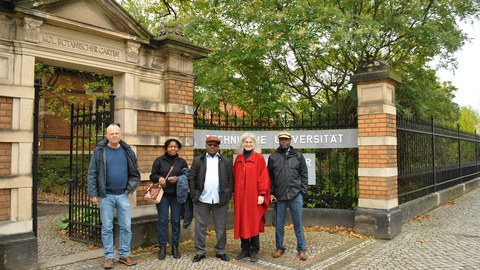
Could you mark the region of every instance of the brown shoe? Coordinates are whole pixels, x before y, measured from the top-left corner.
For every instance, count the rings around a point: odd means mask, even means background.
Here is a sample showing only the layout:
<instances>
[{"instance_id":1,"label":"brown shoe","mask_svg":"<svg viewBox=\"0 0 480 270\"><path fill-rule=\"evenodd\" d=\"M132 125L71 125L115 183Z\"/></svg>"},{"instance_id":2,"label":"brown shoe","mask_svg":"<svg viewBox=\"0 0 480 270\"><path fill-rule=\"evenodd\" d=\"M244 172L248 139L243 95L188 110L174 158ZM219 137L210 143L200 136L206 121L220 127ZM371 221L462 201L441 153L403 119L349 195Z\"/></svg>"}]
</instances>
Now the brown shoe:
<instances>
[{"instance_id":1,"label":"brown shoe","mask_svg":"<svg viewBox=\"0 0 480 270\"><path fill-rule=\"evenodd\" d=\"M137 262L136 262L129 256L127 257L121 257L119 258L119 262L124 264L128 266L132 266L137 264Z\"/></svg>"},{"instance_id":2,"label":"brown shoe","mask_svg":"<svg viewBox=\"0 0 480 270\"><path fill-rule=\"evenodd\" d=\"M279 248L272 254L273 259L274 258L277 258L281 256L284 252L284 250Z\"/></svg>"},{"instance_id":3,"label":"brown shoe","mask_svg":"<svg viewBox=\"0 0 480 270\"><path fill-rule=\"evenodd\" d=\"M307 259L307 255L306 255L305 251L299 251L298 253L300 260L305 260Z\"/></svg>"},{"instance_id":4,"label":"brown shoe","mask_svg":"<svg viewBox=\"0 0 480 270\"><path fill-rule=\"evenodd\" d=\"M114 266L114 260L112 259L106 259L104 265L104 269L112 269Z\"/></svg>"}]
</instances>

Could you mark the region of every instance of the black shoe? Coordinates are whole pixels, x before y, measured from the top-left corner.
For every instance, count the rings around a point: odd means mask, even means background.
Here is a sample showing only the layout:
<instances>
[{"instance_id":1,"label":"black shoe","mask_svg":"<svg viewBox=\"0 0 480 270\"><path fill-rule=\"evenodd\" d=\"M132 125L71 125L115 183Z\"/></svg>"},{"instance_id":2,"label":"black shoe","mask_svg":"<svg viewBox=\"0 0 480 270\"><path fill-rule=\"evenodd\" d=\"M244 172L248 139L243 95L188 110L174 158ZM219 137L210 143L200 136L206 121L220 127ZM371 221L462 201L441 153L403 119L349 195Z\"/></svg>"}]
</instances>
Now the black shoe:
<instances>
[{"instance_id":1,"label":"black shoe","mask_svg":"<svg viewBox=\"0 0 480 270\"><path fill-rule=\"evenodd\" d=\"M192 262L198 262L205 258L205 255L196 254L192 260Z\"/></svg>"},{"instance_id":2,"label":"black shoe","mask_svg":"<svg viewBox=\"0 0 480 270\"><path fill-rule=\"evenodd\" d=\"M166 247L164 246L160 246L160 248L158 254L158 259L160 260L164 260L166 257Z\"/></svg>"},{"instance_id":3,"label":"black shoe","mask_svg":"<svg viewBox=\"0 0 480 270\"><path fill-rule=\"evenodd\" d=\"M251 252L250 261L253 262L257 262L259 257L258 254L258 252L253 251Z\"/></svg>"},{"instance_id":4,"label":"black shoe","mask_svg":"<svg viewBox=\"0 0 480 270\"><path fill-rule=\"evenodd\" d=\"M236 257L237 260L241 260L246 257L250 257L250 252L247 250L242 250L240 254Z\"/></svg>"},{"instance_id":5,"label":"black shoe","mask_svg":"<svg viewBox=\"0 0 480 270\"><path fill-rule=\"evenodd\" d=\"M178 246L174 245L176 246L172 246L172 255L175 259L179 259L181 256L178 250Z\"/></svg>"},{"instance_id":6,"label":"black shoe","mask_svg":"<svg viewBox=\"0 0 480 270\"><path fill-rule=\"evenodd\" d=\"M230 261L230 258L225 254L217 254L216 257L221 259L223 261Z\"/></svg>"}]
</instances>

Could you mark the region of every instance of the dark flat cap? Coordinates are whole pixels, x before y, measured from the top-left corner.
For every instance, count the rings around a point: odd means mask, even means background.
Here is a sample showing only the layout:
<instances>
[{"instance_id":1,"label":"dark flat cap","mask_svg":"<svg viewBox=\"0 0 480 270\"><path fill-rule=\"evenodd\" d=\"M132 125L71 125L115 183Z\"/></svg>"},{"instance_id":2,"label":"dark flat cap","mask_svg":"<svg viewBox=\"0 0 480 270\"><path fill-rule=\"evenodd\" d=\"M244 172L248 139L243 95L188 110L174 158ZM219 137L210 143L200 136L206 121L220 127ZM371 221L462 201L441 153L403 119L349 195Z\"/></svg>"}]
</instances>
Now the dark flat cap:
<instances>
[{"instance_id":1,"label":"dark flat cap","mask_svg":"<svg viewBox=\"0 0 480 270\"><path fill-rule=\"evenodd\" d=\"M218 137L214 136L208 136L206 139L206 143L215 143L220 144L221 142L221 141Z\"/></svg>"}]
</instances>

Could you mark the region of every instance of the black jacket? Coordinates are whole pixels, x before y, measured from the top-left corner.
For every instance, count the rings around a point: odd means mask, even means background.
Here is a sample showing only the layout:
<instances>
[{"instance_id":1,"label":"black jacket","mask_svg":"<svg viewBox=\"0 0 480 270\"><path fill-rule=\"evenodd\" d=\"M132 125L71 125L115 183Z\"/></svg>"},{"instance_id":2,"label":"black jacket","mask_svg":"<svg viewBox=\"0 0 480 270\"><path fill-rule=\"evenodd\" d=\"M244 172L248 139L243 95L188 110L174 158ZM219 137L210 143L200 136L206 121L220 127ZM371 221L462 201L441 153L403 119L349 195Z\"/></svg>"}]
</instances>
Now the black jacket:
<instances>
[{"instance_id":1,"label":"black jacket","mask_svg":"<svg viewBox=\"0 0 480 270\"><path fill-rule=\"evenodd\" d=\"M191 197L194 202L197 202L199 198L203 191L204 187L206 172L206 153L202 154L202 155L195 157L192 165L188 175L189 188ZM219 197L220 198L219 203L221 205L228 203L232 196L233 192L233 175L232 166L230 160L226 157L220 155L219 160L219 188L220 192Z\"/></svg>"},{"instance_id":2,"label":"black jacket","mask_svg":"<svg viewBox=\"0 0 480 270\"><path fill-rule=\"evenodd\" d=\"M285 155L285 150L279 147L276 152L270 155L268 161L268 169L271 183L270 188L270 193L275 196L277 200L290 200L295 198L300 192L303 196L307 195L308 187L308 172L306 162L302 154L290 146L290 148L288 156Z\"/></svg>"},{"instance_id":3,"label":"black jacket","mask_svg":"<svg viewBox=\"0 0 480 270\"><path fill-rule=\"evenodd\" d=\"M162 177L166 177L171 167L175 161L177 161L169 176L170 177L175 176L179 176L183 174L183 169L186 168L188 169L188 165L184 159L177 156L173 159L169 158L165 153L164 155L157 157L154 162L152 166L152 170L150 176L150 180L154 183L158 183L161 176ZM176 194L177 183L172 184L167 180L166 185L163 189L165 193L170 194Z\"/></svg>"}]
</instances>

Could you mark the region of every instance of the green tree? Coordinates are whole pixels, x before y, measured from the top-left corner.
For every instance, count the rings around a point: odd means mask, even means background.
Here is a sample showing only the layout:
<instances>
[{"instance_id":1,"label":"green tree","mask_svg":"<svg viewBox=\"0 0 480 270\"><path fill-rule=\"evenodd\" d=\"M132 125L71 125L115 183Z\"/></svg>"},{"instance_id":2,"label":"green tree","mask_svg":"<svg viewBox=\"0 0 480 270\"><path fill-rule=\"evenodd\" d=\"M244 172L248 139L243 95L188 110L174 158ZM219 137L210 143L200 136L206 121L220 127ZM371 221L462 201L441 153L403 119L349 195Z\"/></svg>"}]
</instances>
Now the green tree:
<instances>
[{"instance_id":1,"label":"green tree","mask_svg":"<svg viewBox=\"0 0 480 270\"><path fill-rule=\"evenodd\" d=\"M467 38L456 22L479 17L480 0L424 0L420 1L388 0L363 1L355 0L249 0L198 0L190 2L176 0L167 2L182 15L181 20L186 23L186 32L194 43L211 49L212 53L204 60L196 62L195 69L197 74L198 106L215 106L212 102L204 102L212 97L221 97L222 102L236 105L247 111L258 110L273 111L285 108L293 112L308 111L314 108L343 113L354 113L356 106L356 89L349 79L368 59L384 60L405 80L398 89L397 102L400 112L409 115L422 117L434 113L438 119L446 122L457 118L458 106L451 101L455 90L453 86L438 83L435 70L428 65L435 56L440 60L440 65L452 69L457 65L453 55L463 45ZM169 19L158 14L155 18ZM142 18L150 20L144 13Z\"/></svg>"},{"instance_id":2,"label":"green tree","mask_svg":"<svg viewBox=\"0 0 480 270\"><path fill-rule=\"evenodd\" d=\"M87 101L93 101L99 99L107 99L112 89L113 81L111 76L95 73L72 70L45 65L39 63L35 65L35 78L41 81L40 96L44 98L46 111L52 112L66 121L70 121L70 108L71 104L78 104ZM85 97L77 95L71 95L73 88L71 81L72 77L81 78L85 92Z\"/></svg>"},{"instance_id":3,"label":"green tree","mask_svg":"<svg viewBox=\"0 0 480 270\"><path fill-rule=\"evenodd\" d=\"M461 128L464 132L480 134L480 113L471 107L469 106L465 106L467 107L461 107L459 113L460 117L458 122Z\"/></svg>"}]
</instances>

